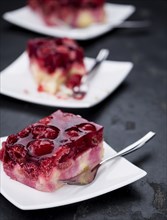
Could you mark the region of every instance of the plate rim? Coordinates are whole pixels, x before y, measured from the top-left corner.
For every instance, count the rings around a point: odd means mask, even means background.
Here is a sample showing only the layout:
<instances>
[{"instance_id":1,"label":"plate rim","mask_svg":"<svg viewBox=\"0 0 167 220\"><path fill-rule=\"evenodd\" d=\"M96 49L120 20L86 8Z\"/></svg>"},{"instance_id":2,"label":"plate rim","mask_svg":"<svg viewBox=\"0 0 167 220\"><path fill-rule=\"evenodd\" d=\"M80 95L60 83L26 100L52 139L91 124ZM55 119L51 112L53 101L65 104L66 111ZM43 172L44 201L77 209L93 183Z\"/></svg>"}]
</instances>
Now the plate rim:
<instances>
[{"instance_id":1,"label":"plate rim","mask_svg":"<svg viewBox=\"0 0 167 220\"><path fill-rule=\"evenodd\" d=\"M31 205L24 205L20 204L17 200L11 197L3 190L2 186L0 186L0 192L7 200L18 208L22 210L37 210L57 207L64 206L77 203L80 202L92 199L97 197L111 192L135 182L136 181L142 178L147 175L147 172L132 163L125 158L123 157L119 158L120 159L134 167L138 169L139 173L138 173L132 177L127 180L125 180L120 183L116 184L114 188L112 189L109 187L105 188L105 190L101 189L100 192L98 189L98 194L94 192L94 193L89 194L89 198L85 195L81 196L79 199L75 199L75 197L69 200L68 198L67 201L55 202L58 204L56 204L53 202L50 203L46 205L47 204ZM116 152L109 144L104 141L104 149L107 148L111 148L113 152ZM0 149L2 148L1 144L7 137L8 136L4 137L0 137ZM2 163L0 160L0 168L2 168ZM0 173L0 177L2 178L2 170ZM11 179L11 181L15 181L13 180Z\"/></svg>"}]
</instances>

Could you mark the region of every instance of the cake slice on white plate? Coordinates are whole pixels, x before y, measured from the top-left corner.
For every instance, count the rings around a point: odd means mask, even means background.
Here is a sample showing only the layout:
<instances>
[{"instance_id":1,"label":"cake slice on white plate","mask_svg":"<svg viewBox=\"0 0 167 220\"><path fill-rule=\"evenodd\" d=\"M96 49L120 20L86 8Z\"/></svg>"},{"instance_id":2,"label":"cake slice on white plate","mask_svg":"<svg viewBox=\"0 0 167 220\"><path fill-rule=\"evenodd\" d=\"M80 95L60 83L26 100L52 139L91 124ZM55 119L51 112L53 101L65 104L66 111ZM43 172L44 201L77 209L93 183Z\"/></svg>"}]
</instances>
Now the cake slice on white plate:
<instances>
[{"instance_id":1,"label":"cake slice on white plate","mask_svg":"<svg viewBox=\"0 0 167 220\"><path fill-rule=\"evenodd\" d=\"M75 86L80 84L82 76L86 74L86 69L84 63L84 55L83 50L74 40L66 38L58 39L36 38L38 39L33 39L28 41L27 49L28 55L30 62L30 68L38 87L38 91L43 91L51 94L55 94L60 91L62 86L70 90Z\"/></svg>"},{"instance_id":2,"label":"cake slice on white plate","mask_svg":"<svg viewBox=\"0 0 167 220\"><path fill-rule=\"evenodd\" d=\"M94 23L101 23L105 21L105 13L104 6L105 0L29 0L28 3L29 6L34 12L39 14L43 19L46 24L50 26L57 25L64 23L69 26L81 28L89 26L93 24Z\"/></svg>"}]
</instances>

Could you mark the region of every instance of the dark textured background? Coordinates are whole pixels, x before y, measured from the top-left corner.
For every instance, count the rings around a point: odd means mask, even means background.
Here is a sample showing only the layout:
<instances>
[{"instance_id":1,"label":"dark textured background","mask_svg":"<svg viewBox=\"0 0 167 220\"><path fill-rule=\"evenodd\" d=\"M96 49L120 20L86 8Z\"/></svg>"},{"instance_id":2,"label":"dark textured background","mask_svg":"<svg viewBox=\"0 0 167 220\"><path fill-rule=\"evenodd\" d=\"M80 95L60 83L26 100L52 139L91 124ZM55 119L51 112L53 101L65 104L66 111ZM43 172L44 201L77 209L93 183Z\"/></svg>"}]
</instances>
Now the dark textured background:
<instances>
[{"instance_id":1,"label":"dark textured background","mask_svg":"<svg viewBox=\"0 0 167 220\"><path fill-rule=\"evenodd\" d=\"M95 57L100 48L110 48L110 54L109 59L121 61L133 61L134 67L130 74L121 86L103 102L92 108L88 109L62 109L65 111L79 114L88 119L101 124L105 127L104 134L105 140L114 148L118 150L139 138L151 129L157 133L156 137L138 152L127 156L130 161L147 171L148 175L142 179L130 185L96 198L91 199L86 201L62 207L32 211L23 211L16 208L0 194L0 220L17 220L28 219L39 220L42 216L44 219L83 220L110 220L163 220L167 219L167 158L167 140L166 135L167 119L166 115L167 111L167 82L167 25L166 21L167 1L163 0L124 0L112 1L116 3L132 4L136 6L137 10L130 19L143 20L150 20L152 24L148 30L137 29L116 29L96 39L78 43L84 47L86 56ZM57 108L46 107L17 100L1 95L0 128L0 136L5 136L18 131L27 125L57 110ZM29 38L38 37L42 35L15 26L5 21L1 17L0 62L1 60L1 71L17 58L25 49L26 43ZM14 0L6 0L0 2L1 15L5 12L24 6L26 1Z\"/></svg>"}]
</instances>

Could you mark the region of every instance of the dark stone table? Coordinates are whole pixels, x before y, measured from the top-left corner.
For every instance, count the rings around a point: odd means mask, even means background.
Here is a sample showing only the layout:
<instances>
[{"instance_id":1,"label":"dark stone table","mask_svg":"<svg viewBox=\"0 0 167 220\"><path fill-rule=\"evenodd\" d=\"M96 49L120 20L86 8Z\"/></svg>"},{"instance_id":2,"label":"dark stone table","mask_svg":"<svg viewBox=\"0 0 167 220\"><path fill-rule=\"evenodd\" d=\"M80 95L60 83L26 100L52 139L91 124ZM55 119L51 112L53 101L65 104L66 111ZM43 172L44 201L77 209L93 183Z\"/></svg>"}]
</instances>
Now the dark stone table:
<instances>
[{"instance_id":1,"label":"dark stone table","mask_svg":"<svg viewBox=\"0 0 167 220\"><path fill-rule=\"evenodd\" d=\"M136 153L127 156L126 158L136 165L145 170L148 174L142 179L132 184L93 199L61 207L32 211L24 211L17 208L13 205L0 194L0 220L15 220L30 219L37 220L42 219L85 220L107 220L111 219L116 220L163 220L167 219L167 147L166 129L167 121L167 98L167 71L167 22L167 18L166 14L167 4L166 0L147 0L143 1L139 0L120 0L112 2L136 5L137 11L131 16L130 20L151 20L151 26L147 29L116 29L98 38L84 42L80 41L79 44L84 47L86 56L95 57L100 48L110 48L110 54L109 59L121 61L133 61L134 67L130 74L118 89L101 103L96 106L89 109L62 109L65 111L79 114L88 119L104 125L104 139L117 151L136 140L150 130L156 131L156 137L151 141L141 150ZM1 131L0 136L5 136L18 131L27 125L57 110L57 108L42 106L21 101L2 95L1 96L1 104L0 121ZM40 37L41 35L21 28L4 21L1 17L1 46L0 51L1 71L12 62L24 51L27 40L34 37ZM0 3L1 16L4 12L16 9L25 5L26 1L14 0L5 0Z\"/></svg>"}]
</instances>

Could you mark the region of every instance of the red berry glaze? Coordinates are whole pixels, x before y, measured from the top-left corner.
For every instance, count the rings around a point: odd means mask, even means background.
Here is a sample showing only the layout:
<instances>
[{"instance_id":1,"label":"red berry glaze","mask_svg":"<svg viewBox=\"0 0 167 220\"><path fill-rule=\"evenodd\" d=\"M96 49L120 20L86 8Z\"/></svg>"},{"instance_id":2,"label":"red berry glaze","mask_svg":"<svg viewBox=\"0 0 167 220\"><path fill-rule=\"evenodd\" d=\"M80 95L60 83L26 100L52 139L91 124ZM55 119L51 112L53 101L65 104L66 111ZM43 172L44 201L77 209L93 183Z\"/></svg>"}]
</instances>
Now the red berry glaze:
<instances>
[{"instance_id":1,"label":"red berry glaze","mask_svg":"<svg viewBox=\"0 0 167 220\"><path fill-rule=\"evenodd\" d=\"M70 152L73 152L73 156L77 156L79 152L82 153L82 145L85 151L85 146L83 146L83 142L87 142L86 141L88 135L93 137L96 133L98 136L98 142L102 142L102 126L91 123L79 116L77 116L68 113L64 113L59 110L51 115L40 120L36 123L24 129L17 134L13 135L10 135L5 143L6 149L8 151L14 151L14 152L18 151L18 155L25 150L28 152L28 160L34 160L34 156L38 160L40 160L40 157L49 157L54 155L58 161L63 155L70 154L71 156ZM80 150L76 152L76 147L80 145ZM94 147L94 145L89 144L86 148ZM10 158L12 154L10 152L9 156ZM74 148L74 150L71 149Z\"/></svg>"},{"instance_id":2,"label":"red berry glaze","mask_svg":"<svg viewBox=\"0 0 167 220\"><path fill-rule=\"evenodd\" d=\"M92 124L88 123L84 123L79 125L78 124L78 128L81 130L86 131L88 132L89 131L96 131L96 127Z\"/></svg>"}]
</instances>

